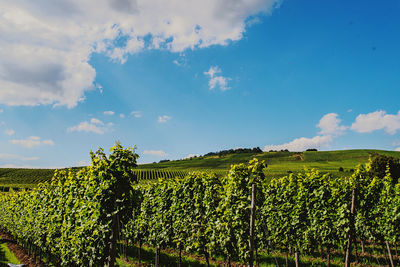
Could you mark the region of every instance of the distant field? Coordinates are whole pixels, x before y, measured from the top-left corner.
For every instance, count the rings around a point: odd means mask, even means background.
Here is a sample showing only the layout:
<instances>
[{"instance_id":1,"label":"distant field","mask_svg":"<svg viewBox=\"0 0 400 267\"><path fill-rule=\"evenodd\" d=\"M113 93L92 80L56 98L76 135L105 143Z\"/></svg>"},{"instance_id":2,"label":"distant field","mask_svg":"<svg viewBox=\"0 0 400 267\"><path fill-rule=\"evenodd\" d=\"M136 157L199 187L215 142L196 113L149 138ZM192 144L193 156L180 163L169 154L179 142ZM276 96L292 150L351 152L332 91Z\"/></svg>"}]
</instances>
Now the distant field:
<instances>
[{"instance_id":1,"label":"distant field","mask_svg":"<svg viewBox=\"0 0 400 267\"><path fill-rule=\"evenodd\" d=\"M306 168L310 169L315 168L323 172L330 172L336 175L343 176L359 164L366 163L371 155L374 153L382 154L396 157L400 159L400 152L379 150L342 150L340 151L321 151L299 152L267 152L256 154L252 153L232 154L220 157L219 156L201 157L183 160L172 161L160 163L144 164L139 166L139 168L148 169L161 169L165 168L174 169L183 169L200 170L204 169L213 170L228 170L232 164L236 164L246 162L255 157L266 162L268 166L265 174L275 177L286 175L289 171L296 172L301 172ZM344 172L339 172L340 167L344 168Z\"/></svg>"},{"instance_id":2,"label":"distant field","mask_svg":"<svg viewBox=\"0 0 400 267\"><path fill-rule=\"evenodd\" d=\"M400 152L379 150L343 150L341 151L321 151L299 152L278 152L250 153L232 154L221 156L200 157L196 158L159 163L145 164L139 165L136 172L140 180L150 180L162 177L168 178L175 177L182 177L191 171L211 171L215 172L219 175L224 175L232 164L236 164L246 162L255 157L266 162L268 166L265 172L267 176L272 178L286 175L290 172L301 172L306 168L310 169L315 168L323 172L329 172L335 175L341 176L350 175L350 170L355 168L359 164L367 162L369 158L373 153L377 153L396 157L400 159ZM0 168L0 192L5 188L29 188L34 186L41 182L49 181L53 175L54 169L24 169ZM339 172L341 166L345 171Z\"/></svg>"},{"instance_id":3,"label":"distant field","mask_svg":"<svg viewBox=\"0 0 400 267\"><path fill-rule=\"evenodd\" d=\"M31 169L9 168L0 168L0 192L6 187L17 188L21 187L28 188L35 186L39 183L48 181L52 178L54 173L54 169Z\"/></svg>"}]
</instances>

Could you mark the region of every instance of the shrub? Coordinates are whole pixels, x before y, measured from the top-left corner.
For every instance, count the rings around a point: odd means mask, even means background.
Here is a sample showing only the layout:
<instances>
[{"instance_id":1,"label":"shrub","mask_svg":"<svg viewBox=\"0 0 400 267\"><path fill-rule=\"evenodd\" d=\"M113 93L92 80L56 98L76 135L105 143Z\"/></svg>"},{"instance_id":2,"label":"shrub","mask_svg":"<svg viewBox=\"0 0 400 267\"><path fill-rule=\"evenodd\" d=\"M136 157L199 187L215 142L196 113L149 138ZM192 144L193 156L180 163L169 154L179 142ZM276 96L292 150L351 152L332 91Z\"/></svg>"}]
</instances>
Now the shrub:
<instances>
[{"instance_id":1,"label":"shrub","mask_svg":"<svg viewBox=\"0 0 400 267\"><path fill-rule=\"evenodd\" d=\"M399 159L391 156L389 156L378 154L374 154L372 158L370 158L371 167L369 171L370 175L373 177L377 177L381 178L385 177L387 169L388 168L393 179L393 183L396 184L400 176L400 164Z\"/></svg>"}]
</instances>

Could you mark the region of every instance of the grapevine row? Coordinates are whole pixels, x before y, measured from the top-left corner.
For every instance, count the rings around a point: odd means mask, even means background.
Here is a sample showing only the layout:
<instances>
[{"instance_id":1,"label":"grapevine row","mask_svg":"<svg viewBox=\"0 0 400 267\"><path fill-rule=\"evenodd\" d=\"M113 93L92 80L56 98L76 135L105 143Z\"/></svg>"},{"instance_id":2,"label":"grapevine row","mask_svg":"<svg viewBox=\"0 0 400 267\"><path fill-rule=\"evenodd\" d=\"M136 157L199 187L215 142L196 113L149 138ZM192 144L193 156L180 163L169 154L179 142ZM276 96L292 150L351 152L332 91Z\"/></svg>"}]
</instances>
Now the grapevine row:
<instances>
[{"instance_id":1,"label":"grapevine row","mask_svg":"<svg viewBox=\"0 0 400 267\"><path fill-rule=\"evenodd\" d=\"M133 172L137 177L139 181L142 180L156 180L161 178L168 179L177 177L184 178L187 174L189 172L182 170L174 170L166 169L168 170L146 169L135 169Z\"/></svg>"},{"instance_id":2,"label":"grapevine row","mask_svg":"<svg viewBox=\"0 0 400 267\"><path fill-rule=\"evenodd\" d=\"M136 166L136 160L138 156L132 149L124 149L118 142L111 150L109 157L100 149L95 153L91 153L92 165L79 171L78 173L64 170L56 172L51 183L47 185L42 184L34 190L18 193L0 194L0 228L11 236L19 243L32 252L39 255L45 255L52 264L58 266L113 266L115 260L116 242L118 234L119 225L131 217L130 199L131 191L130 183L133 177L132 168Z\"/></svg>"},{"instance_id":3,"label":"grapevine row","mask_svg":"<svg viewBox=\"0 0 400 267\"><path fill-rule=\"evenodd\" d=\"M389 172L383 179L371 176L370 165L360 167L349 177L339 178L313 170L268 181L264 174L265 164L255 159L246 164L233 165L228 174L222 177L206 172L191 172L185 177L165 177L156 183L136 184L137 180L141 178L142 170L135 170L137 156L132 149L123 149L118 142L108 157L101 149L92 154L92 165L77 172L58 171L49 185L42 185L32 191L0 195L0 228L10 234L20 243L29 249L51 256L57 266L110 266L114 265L116 238L122 238L129 243L148 244L158 249L170 247L202 254L208 265L212 256L223 256L228 262L237 261L252 264L250 243L254 245L256 262L257 252L279 249L286 252L293 251L298 255L309 253L316 250L324 250L329 257L332 250L349 250L354 239L371 240L386 245L390 253L390 244L398 244L400 240L400 184L392 179ZM255 220L253 242L249 242L252 186L257 192L254 202ZM155 176L158 172L149 172Z\"/></svg>"},{"instance_id":4,"label":"grapevine row","mask_svg":"<svg viewBox=\"0 0 400 267\"><path fill-rule=\"evenodd\" d=\"M313 170L304 173L294 174L278 179L267 181L263 173L264 164L253 159L249 164L234 165L227 176L220 179L215 175L202 172L191 173L183 179L161 180L155 185L140 185L135 187L134 215L124 229L124 236L128 241L141 244L145 243L158 248L170 247L197 253L204 255L208 265L210 256L222 256L229 262L233 260L249 263L250 257L249 239L250 235L250 217L251 187L254 183L258 189L256 200L255 245L257 251L269 251L279 249L287 253L292 250L298 255L324 250L328 257L333 250L344 250L357 238L363 241L369 240L384 244L398 244L400 240L400 184L395 184L389 174L383 179L371 176L368 167L360 166L351 177L339 178ZM356 213L352 213L352 200L355 196Z\"/></svg>"}]
</instances>

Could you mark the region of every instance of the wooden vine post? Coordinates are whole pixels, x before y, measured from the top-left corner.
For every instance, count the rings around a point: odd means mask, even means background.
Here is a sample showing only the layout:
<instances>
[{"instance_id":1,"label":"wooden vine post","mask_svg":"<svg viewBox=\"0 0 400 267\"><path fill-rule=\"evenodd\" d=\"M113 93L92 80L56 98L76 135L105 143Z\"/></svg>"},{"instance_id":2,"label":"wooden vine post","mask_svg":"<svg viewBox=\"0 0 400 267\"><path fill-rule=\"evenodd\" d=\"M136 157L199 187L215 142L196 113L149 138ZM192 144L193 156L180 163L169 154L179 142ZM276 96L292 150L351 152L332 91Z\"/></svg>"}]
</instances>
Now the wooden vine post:
<instances>
[{"instance_id":1,"label":"wooden vine post","mask_svg":"<svg viewBox=\"0 0 400 267\"><path fill-rule=\"evenodd\" d=\"M141 251L142 245L142 241L140 238L139 242L138 255L138 261L140 265L141 263Z\"/></svg>"},{"instance_id":2,"label":"wooden vine post","mask_svg":"<svg viewBox=\"0 0 400 267\"><path fill-rule=\"evenodd\" d=\"M179 245L179 250L178 263L178 267L181 267L182 265L182 247L180 243Z\"/></svg>"},{"instance_id":3,"label":"wooden vine post","mask_svg":"<svg viewBox=\"0 0 400 267\"><path fill-rule=\"evenodd\" d=\"M391 267L394 267L393 257L391 252L390 245L388 241L385 241L389 257L390 261Z\"/></svg>"},{"instance_id":4,"label":"wooden vine post","mask_svg":"<svg viewBox=\"0 0 400 267\"><path fill-rule=\"evenodd\" d=\"M116 255L117 243L118 225L117 214L114 214L112 217L112 236L110 244L110 251L108 267L114 267L115 265Z\"/></svg>"},{"instance_id":5,"label":"wooden vine post","mask_svg":"<svg viewBox=\"0 0 400 267\"><path fill-rule=\"evenodd\" d=\"M349 267L351 262L352 242L355 238L354 231L355 233L355 227L354 223L356 208L356 188L353 188L352 193L351 211L350 218L350 227L347 245L345 262L345 266L348 267Z\"/></svg>"},{"instance_id":6,"label":"wooden vine post","mask_svg":"<svg viewBox=\"0 0 400 267\"><path fill-rule=\"evenodd\" d=\"M254 246L255 248L254 241L254 232L256 205L256 192L257 188L255 183L252 184L251 197L251 206L250 225L249 245L249 266L251 267L253 266L254 256Z\"/></svg>"},{"instance_id":7,"label":"wooden vine post","mask_svg":"<svg viewBox=\"0 0 400 267\"><path fill-rule=\"evenodd\" d=\"M285 266L288 267L289 265L289 250L286 250L285 259ZM279 266L279 264L276 265Z\"/></svg>"},{"instance_id":8,"label":"wooden vine post","mask_svg":"<svg viewBox=\"0 0 400 267\"><path fill-rule=\"evenodd\" d=\"M299 255L298 251L296 249L295 254L295 266L298 267L300 266Z\"/></svg>"},{"instance_id":9,"label":"wooden vine post","mask_svg":"<svg viewBox=\"0 0 400 267\"><path fill-rule=\"evenodd\" d=\"M330 267L331 266L330 261L331 260L330 257L330 248L328 245L327 250L327 266Z\"/></svg>"},{"instance_id":10,"label":"wooden vine post","mask_svg":"<svg viewBox=\"0 0 400 267\"><path fill-rule=\"evenodd\" d=\"M155 266L158 267L160 266L160 248L158 245L156 248L155 262Z\"/></svg>"}]
</instances>

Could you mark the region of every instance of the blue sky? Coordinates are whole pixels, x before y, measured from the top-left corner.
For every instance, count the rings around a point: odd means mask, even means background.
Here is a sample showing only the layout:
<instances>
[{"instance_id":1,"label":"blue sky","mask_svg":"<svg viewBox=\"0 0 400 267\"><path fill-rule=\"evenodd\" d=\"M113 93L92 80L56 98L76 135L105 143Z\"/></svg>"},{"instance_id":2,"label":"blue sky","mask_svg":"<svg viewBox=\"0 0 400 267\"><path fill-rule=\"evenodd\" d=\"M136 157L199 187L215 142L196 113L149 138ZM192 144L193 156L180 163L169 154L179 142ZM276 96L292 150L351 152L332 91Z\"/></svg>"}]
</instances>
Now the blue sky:
<instances>
[{"instance_id":1,"label":"blue sky","mask_svg":"<svg viewBox=\"0 0 400 267\"><path fill-rule=\"evenodd\" d=\"M27 1L6 1L0 5L0 77L0 167L63 167L89 164L89 151L101 147L108 149L119 139L125 147L136 145L140 163L179 158L238 147L260 147L265 150L284 149L299 151L311 148L326 150L370 148L400 151L400 34L400 3L396 1L304 1L286 0L208 1L104 0L96 2L68 0L60 1L41 0L34 3Z\"/></svg>"}]
</instances>

